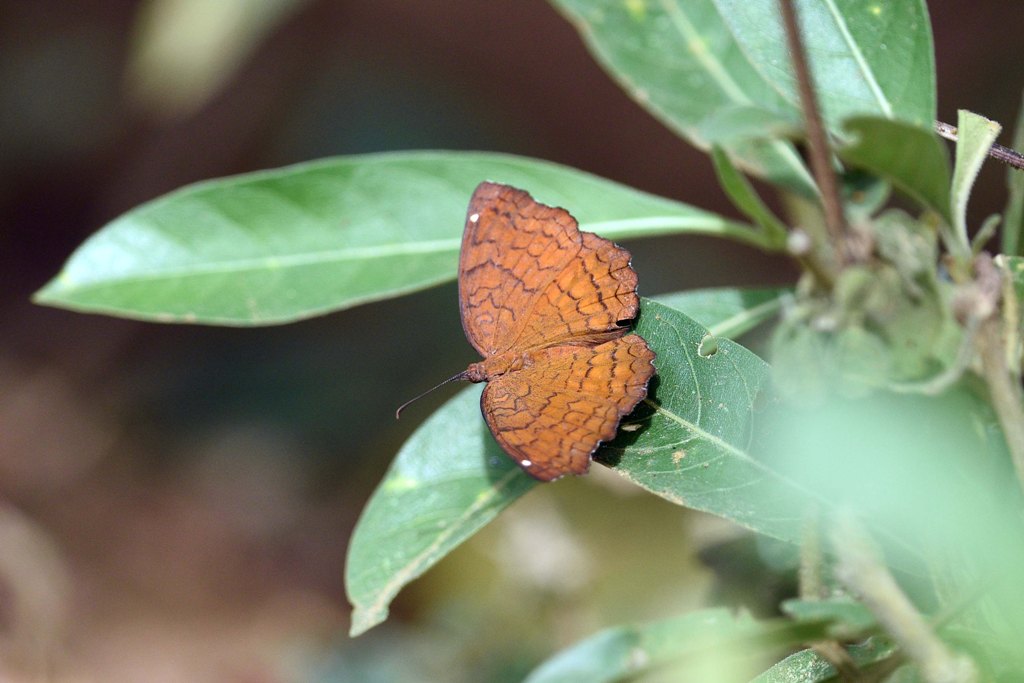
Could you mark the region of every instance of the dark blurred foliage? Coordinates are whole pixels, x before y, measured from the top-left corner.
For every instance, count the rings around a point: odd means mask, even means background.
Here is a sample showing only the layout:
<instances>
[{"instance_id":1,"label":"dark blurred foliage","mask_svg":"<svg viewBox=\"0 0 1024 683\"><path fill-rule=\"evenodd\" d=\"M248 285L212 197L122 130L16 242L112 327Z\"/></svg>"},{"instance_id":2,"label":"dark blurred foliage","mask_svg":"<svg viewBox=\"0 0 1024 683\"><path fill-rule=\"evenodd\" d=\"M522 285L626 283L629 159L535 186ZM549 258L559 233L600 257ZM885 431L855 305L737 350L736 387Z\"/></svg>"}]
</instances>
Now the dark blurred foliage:
<instances>
[{"instance_id":1,"label":"dark blurred foliage","mask_svg":"<svg viewBox=\"0 0 1024 683\"><path fill-rule=\"evenodd\" d=\"M0 677L10 680L196 681L377 680L514 681L556 649L611 623L666 616L720 598L767 614L788 583L776 570L762 591L733 590L770 573L737 530L631 491L604 473L538 490L398 598L391 621L355 642L348 640L342 577L347 538L369 493L404 439L449 393L435 393L394 422L395 405L475 359L461 334L453 285L278 328L232 329L145 324L33 306L28 299L90 233L132 206L193 181L337 154L416 148L499 150L550 159L732 216L705 156L678 140L624 95L591 59L570 25L542 0L453 0L447 3L294 1L208 98L189 109L160 106L160 89L132 87L130 64L141 40L140 21L157 4L124 0L0 1L0 208L2 273L0 351ZM961 106L1011 125L1016 113L1024 68L1018 50L1024 4L959 0L933 3L942 119L953 123ZM775 284L792 280L790 264L707 238L678 238L630 243L644 295L699 286ZM970 210L975 221L1002 208L1002 169L988 164ZM696 547L742 548L704 554L718 578L695 558Z\"/></svg>"}]
</instances>

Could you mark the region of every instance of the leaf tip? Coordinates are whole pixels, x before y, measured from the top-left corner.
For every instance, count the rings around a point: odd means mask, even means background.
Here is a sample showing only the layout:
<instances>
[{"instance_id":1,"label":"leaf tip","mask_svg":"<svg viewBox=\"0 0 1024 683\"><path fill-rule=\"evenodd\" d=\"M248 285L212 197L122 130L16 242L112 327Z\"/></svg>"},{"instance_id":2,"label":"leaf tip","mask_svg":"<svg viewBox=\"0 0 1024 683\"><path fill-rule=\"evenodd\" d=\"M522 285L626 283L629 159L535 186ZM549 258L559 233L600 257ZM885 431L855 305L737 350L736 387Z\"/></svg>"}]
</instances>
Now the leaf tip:
<instances>
[{"instance_id":1,"label":"leaf tip","mask_svg":"<svg viewBox=\"0 0 1024 683\"><path fill-rule=\"evenodd\" d=\"M61 299L59 292L68 289L70 284L65 275L61 274L51 280L38 290L31 295L30 300L34 303L40 305L56 305Z\"/></svg>"},{"instance_id":2,"label":"leaf tip","mask_svg":"<svg viewBox=\"0 0 1024 683\"><path fill-rule=\"evenodd\" d=\"M372 628L384 622L388 615L388 609L375 607L371 608L356 605L352 612L349 636L352 638L358 637Z\"/></svg>"}]
</instances>

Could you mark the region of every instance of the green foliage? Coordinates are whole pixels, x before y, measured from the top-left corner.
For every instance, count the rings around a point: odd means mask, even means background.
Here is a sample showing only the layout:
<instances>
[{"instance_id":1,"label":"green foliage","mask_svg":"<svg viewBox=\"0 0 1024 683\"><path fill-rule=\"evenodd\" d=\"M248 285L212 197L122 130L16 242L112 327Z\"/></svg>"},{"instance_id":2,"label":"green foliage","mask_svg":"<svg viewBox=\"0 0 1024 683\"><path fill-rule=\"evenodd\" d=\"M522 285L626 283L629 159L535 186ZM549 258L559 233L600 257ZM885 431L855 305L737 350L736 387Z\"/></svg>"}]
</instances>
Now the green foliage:
<instances>
[{"instance_id":1,"label":"green foliage","mask_svg":"<svg viewBox=\"0 0 1024 683\"><path fill-rule=\"evenodd\" d=\"M720 184L736 207L764 232L769 245L780 250L785 244L787 228L771 211L757 194L752 185L733 164L724 150L717 145L712 148L712 157Z\"/></svg>"},{"instance_id":2,"label":"green foliage","mask_svg":"<svg viewBox=\"0 0 1024 683\"><path fill-rule=\"evenodd\" d=\"M934 60L927 11L924 2L866 3L855 0L837 0L828 4L804 0L796 4L806 51L826 124L838 135L845 119L862 114L903 121L921 127L930 127L936 115ZM780 93L785 104L798 118L800 109L795 77L791 67L781 20L776 3L771 0L714 0L714 4L746 58L772 92Z\"/></svg>"},{"instance_id":3,"label":"green foliage","mask_svg":"<svg viewBox=\"0 0 1024 683\"><path fill-rule=\"evenodd\" d=\"M829 637L841 640L854 640L878 626L875 617L862 603L848 597L817 600L787 600L781 604L782 611L798 621L829 622L826 632Z\"/></svg>"},{"instance_id":4,"label":"green foliage","mask_svg":"<svg viewBox=\"0 0 1024 683\"><path fill-rule=\"evenodd\" d=\"M966 209L972 187L989 149L1001 130L999 124L962 109L959 113L958 128L957 153L951 187L950 200L952 215L952 231L947 238L947 247L954 257L964 258L969 245Z\"/></svg>"},{"instance_id":5,"label":"green foliage","mask_svg":"<svg viewBox=\"0 0 1024 683\"><path fill-rule=\"evenodd\" d=\"M603 631L563 651L533 671L524 683L611 683L629 679L654 670L668 671L677 680L736 680L738 676L756 673L756 666L770 654L825 635L829 619L794 622L779 620L760 621L747 616L730 614L728 610L710 609L659 622L622 626Z\"/></svg>"},{"instance_id":6,"label":"green foliage","mask_svg":"<svg viewBox=\"0 0 1024 683\"><path fill-rule=\"evenodd\" d=\"M402 587L421 574L495 517L498 513L537 484L525 474L497 447L479 416L480 386L474 386L460 393L425 422L403 446L364 511L350 543L346 572L347 591L354 608L351 633L357 635L386 619L388 605Z\"/></svg>"},{"instance_id":7,"label":"green foliage","mask_svg":"<svg viewBox=\"0 0 1024 683\"><path fill-rule=\"evenodd\" d=\"M713 288L687 291L655 296L652 300L683 313L708 329L709 333L717 337L735 339L778 314L787 298L792 296L790 290L782 288L748 289L724 288Z\"/></svg>"},{"instance_id":8,"label":"green foliage","mask_svg":"<svg viewBox=\"0 0 1024 683\"><path fill-rule=\"evenodd\" d=\"M823 683L827 681L833 682L841 680L833 666L818 653L810 649L806 649L789 656L750 682L753 683ZM862 645L854 645L846 649L854 663L867 673L872 669L871 664L883 663L894 651L893 645L878 639L873 639Z\"/></svg>"},{"instance_id":9,"label":"green foliage","mask_svg":"<svg viewBox=\"0 0 1024 683\"><path fill-rule=\"evenodd\" d=\"M615 239L690 232L726 236L757 245L761 240L752 229L687 205L654 196L564 166L508 155L475 153L407 152L337 158L196 184L143 205L118 218L87 240L71 257L60 274L35 296L38 303L162 322L255 325L288 322L422 289L454 278L467 198L479 181L487 179L533 189L539 201L570 207L584 228Z\"/></svg>"},{"instance_id":10,"label":"green foliage","mask_svg":"<svg viewBox=\"0 0 1024 683\"><path fill-rule=\"evenodd\" d=\"M596 58L623 87L625 91L677 133L699 147L707 148L711 142L735 137L736 118L799 122L792 108L762 76L736 40L718 7L710 0L655 2L622 2L615 0L552 0L576 26ZM778 138L754 140L739 137L726 147L745 171L780 183L807 196L816 193L809 173L791 143ZM719 133L713 139L702 138L701 133L710 129ZM720 134L724 127L730 134Z\"/></svg>"},{"instance_id":11,"label":"green foliage","mask_svg":"<svg viewBox=\"0 0 1024 683\"><path fill-rule=\"evenodd\" d=\"M526 188L541 202L568 207L586 229L614 239L666 234L702 234L730 238L767 251L792 251L806 271L793 288L698 290L643 300L636 328L658 355L649 395L594 458L649 493L799 547L804 600L784 602L785 619L760 620L715 609L604 630L555 656L535 670L529 681L624 680L658 669L705 680L797 681L836 680L837 672L816 650L802 649L770 667L769 655L828 639L878 680L968 680L976 670L1016 681L1024 667L1014 647L1024 635L1024 605L1012 581L1024 560L1020 529L1024 454L1020 378L1024 260L1020 256L1024 174L1012 172L998 270L972 246L965 207L999 125L963 111L952 171L944 144L931 131L936 105L933 45L924 2L796 1L812 76L842 173L847 233L825 231L822 205L833 201L810 175L794 143L805 126L775 0L551 0L578 29L594 56L636 101L688 142L710 151L723 189L753 227L555 164L493 153L410 152L331 159L188 187L128 212L90 238L36 297L42 303L157 321L241 325L281 323L403 294L455 278L466 199L484 178ZM363 512L349 547L346 581L356 636L384 620L398 592L537 485L500 451L478 415L479 387L469 387L439 409L406 441ZM767 362L732 339L777 315ZM787 216L777 217L742 171L779 189ZM890 185L909 197L921 215L885 206ZM859 646L840 641L872 636Z\"/></svg>"},{"instance_id":12,"label":"green foliage","mask_svg":"<svg viewBox=\"0 0 1024 683\"><path fill-rule=\"evenodd\" d=\"M901 190L919 202L922 207L934 210L946 221L950 221L949 189L951 171L946 148L930 129L900 121L878 118L856 117L845 121L845 129L853 139L839 150L840 157L851 166L866 170L888 180Z\"/></svg>"},{"instance_id":13,"label":"green foliage","mask_svg":"<svg viewBox=\"0 0 1024 683\"><path fill-rule=\"evenodd\" d=\"M707 358L697 352L708 331L681 313L646 299L637 329L658 355L659 389L652 392L645 410L630 420L621 438L603 447L595 457L631 480L669 501L712 512L779 537L796 540L807 495L760 466L746 451L751 434L751 407L767 377L768 367L753 354L727 339L718 340L718 352ZM497 447L479 416L479 387L470 387L442 407L405 444L367 506L351 541L347 567L347 589L355 608L352 631L359 634L385 618L388 604L402 586L413 580L536 484ZM705 305L706 319L720 324L734 317L724 305L714 316ZM743 486L747 492L742 502L729 492ZM787 513L781 515L777 502L786 500Z\"/></svg>"},{"instance_id":14,"label":"green foliage","mask_svg":"<svg viewBox=\"0 0 1024 683\"><path fill-rule=\"evenodd\" d=\"M769 368L761 359L729 339L718 339L713 353L707 353L709 333L690 319L652 302L647 302L636 328L657 353L658 378L653 384L649 398L634 414L642 429L626 431L597 457L610 461L623 476L646 489L674 503L724 516L739 524L776 537L796 541L799 537L803 509L814 502L814 495L773 472L751 455L751 442L754 437L755 403L767 403ZM744 490L742 498L732 493L737 490Z\"/></svg>"}]
</instances>

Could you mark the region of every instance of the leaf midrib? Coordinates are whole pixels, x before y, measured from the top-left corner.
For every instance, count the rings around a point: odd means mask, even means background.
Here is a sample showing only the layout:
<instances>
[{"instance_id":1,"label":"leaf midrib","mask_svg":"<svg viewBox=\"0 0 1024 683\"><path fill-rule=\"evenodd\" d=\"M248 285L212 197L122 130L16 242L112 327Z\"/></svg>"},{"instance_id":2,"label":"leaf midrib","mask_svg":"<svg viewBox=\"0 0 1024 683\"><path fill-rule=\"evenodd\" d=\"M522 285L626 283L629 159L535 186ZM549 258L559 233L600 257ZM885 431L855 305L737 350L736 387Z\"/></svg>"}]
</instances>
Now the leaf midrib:
<instances>
[{"instance_id":1,"label":"leaf midrib","mask_svg":"<svg viewBox=\"0 0 1024 683\"><path fill-rule=\"evenodd\" d=\"M148 282L214 274L235 274L260 271L274 271L325 264L386 259L448 253L457 254L462 240L456 238L406 242L387 245L353 246L337 249L300 252L286 255L231 259L141 271L123 271L119 273L106 273L104 278L82 278L74 274L74 264L59 277L64 289L77 289L89 286L102 286L112 282L125 283ZM635 230L640 237L645 232L686 227L712 233L732 234L745 229L714 216L677 216L665 215L640 218L593 222L581 226L584 230L611 235L618 238Z\"/></svg>"}]
</instances>

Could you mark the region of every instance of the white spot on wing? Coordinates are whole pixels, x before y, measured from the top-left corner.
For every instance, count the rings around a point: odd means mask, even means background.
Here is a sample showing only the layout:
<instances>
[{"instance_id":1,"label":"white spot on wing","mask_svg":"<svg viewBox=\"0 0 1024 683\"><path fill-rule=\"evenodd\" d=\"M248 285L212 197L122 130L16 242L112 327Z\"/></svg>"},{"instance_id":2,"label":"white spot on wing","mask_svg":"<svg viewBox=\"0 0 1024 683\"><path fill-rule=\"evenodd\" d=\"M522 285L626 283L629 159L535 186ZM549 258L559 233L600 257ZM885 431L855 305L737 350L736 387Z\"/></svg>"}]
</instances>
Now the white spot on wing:
<instances>
[{"instance_id":1,"label":"white spot on wing","mask_svg":"<svg viewBox=\"0 0 1024 683\"><path fill-rule=\"evenodd\" d=\"M478 222L479 218L479 214L478 213L474 213L469 216L469 222L474 223Z\"/></svg>"},{"instance_id":2,"label":"white spot on wing","mask_svg":"<svg viewBox=\"0 0 1024 683\"><path fill-rule=\"evenodd\" d=\"M533 464L531 460L527 459L524 459L520 461L520 465L524 467L529 467Z\"/></svg>"}]
</instances>

